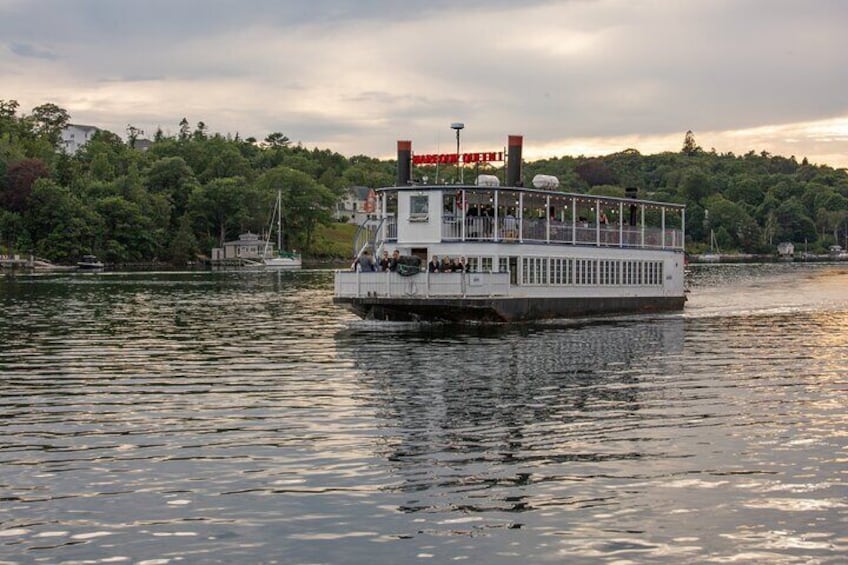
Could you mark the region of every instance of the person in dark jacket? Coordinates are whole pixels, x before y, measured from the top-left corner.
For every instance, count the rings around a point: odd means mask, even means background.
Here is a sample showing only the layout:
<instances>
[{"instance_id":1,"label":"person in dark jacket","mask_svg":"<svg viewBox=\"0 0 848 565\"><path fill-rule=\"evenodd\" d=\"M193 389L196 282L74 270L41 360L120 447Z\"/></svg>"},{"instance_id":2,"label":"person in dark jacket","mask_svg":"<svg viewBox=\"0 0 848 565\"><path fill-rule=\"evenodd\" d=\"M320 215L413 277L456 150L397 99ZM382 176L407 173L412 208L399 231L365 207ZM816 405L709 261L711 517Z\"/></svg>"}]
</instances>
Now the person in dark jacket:
<instances>
[{"instance_id":1,"label":"person in dark jacket","mask_svg":"<svg viewBox=\"0 0 848 565\"><path fill-rule=\"evenodd\" d=\"M432 273L433 272L440 272L441 265L438 260L438 257L434 255L428 265L428 271Z\"/></svg>"},{"instance_id":2,"label":"person in dark jacket","mask_svg":"<svg viewBox=\"0 0 848 565\"><path fill-rule=\"evenodd\" d=\"M387 249L386 251L385 249L379 263L379 271L388 271L390 266L390 260Z\"/></svg>"}]
</instances>

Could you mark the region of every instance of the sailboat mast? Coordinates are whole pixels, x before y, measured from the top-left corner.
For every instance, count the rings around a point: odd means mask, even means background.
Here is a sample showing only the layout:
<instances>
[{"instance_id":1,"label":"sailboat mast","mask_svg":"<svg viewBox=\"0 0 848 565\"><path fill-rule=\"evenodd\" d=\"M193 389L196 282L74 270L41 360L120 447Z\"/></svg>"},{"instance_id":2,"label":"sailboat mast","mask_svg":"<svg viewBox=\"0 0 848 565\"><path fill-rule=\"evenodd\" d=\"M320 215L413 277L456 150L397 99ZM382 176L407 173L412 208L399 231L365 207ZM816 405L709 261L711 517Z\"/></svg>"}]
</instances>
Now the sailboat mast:
<instances>
[{"instance_id":1,"label":"sailboat mast","mask_svg":"<svg viewBox=\"0 0 848 565\"><path fill-rule=\"evenodd\" d=\"M277 231L277 242L278 254L283 254L282 239L282 213L281 196L281 192L282 191L278 190L277 205L277 218L278 222Z\"/></svg>"}]
</instances>

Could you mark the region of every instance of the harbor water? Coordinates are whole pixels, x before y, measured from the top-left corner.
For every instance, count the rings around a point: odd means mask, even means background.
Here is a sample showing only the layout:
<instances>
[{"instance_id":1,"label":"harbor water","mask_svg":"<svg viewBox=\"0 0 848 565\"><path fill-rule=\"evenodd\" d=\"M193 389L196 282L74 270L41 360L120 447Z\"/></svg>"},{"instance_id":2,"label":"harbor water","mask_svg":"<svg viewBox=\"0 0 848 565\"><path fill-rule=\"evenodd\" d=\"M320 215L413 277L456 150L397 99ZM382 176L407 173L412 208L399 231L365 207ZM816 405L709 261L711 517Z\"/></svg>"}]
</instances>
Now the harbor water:
<instances>
[{"instance_id":1,"label":"harbor water","mask_svg":"<svg viewBox=\"0 0 848 565\"><path fill-rule=\"evenodd\" d=\"M848 552L848 264L717 265L693 266L688 303L683 313L589 319L514 326L450 326L363 322L333 305L331 271L261 272L112 273L0 276L0 563L624 563L845 563Z\"/></svg>"}]
</instances>

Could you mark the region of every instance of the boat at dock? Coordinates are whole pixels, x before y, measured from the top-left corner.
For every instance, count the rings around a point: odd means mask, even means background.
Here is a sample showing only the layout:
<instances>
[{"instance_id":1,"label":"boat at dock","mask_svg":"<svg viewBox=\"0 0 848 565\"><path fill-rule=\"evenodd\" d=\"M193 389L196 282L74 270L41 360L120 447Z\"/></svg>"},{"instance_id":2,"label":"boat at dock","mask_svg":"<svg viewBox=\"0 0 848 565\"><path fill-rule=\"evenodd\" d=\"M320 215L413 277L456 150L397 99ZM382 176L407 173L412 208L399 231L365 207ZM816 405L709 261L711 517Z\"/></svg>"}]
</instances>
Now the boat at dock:
<instances>
[{"instance_id":1,"label":"boat at dock","mask_svg":"<svg viewBox=\"0 0 848 565\"><path fill-rule=\"evenodd\" d=\"M504 186L495 175L479 175L474 185L415 184L412 180L411 141L398 141L398 185L376 190L375 214L361 225L354 240L354 256L398 251L401 257L417 257L421 266L449 257L462 268L409 268L374 272L361 269L334 272L334 301L365 319L401 321L509 322L615 314L682 310L685 302L684 275L684 205L639 199L633 190L623 198L561 192L556 178L538 174L531 188L524 188L521 177L522 136L509 136Z\"/></svg>"},{"instance_id":2,"label":"boat at dock","mask_svg":"<svg viewBox=\"0 0 848 565\"><path fill-rule=\"evenodd\" d=\"M694 256L695 262L710 263L722 262L722 254L717 242L715 234L713 230L710 230L710 247L708 251L702 254Z\"/></svg>"},{"instance_id":3,"label":"boat at dock","mask_svg":"<svg viewBox=\"0 0 848 565\"><path fill-rule=\"evenodd\" d=\"M105 266L103 262L99 260L96 256L92 255L83 255L77 263L77 267L81 270L87 270L91 271L96 270L102 270Z\"/></svg>"},{"instance_id":4,"label":"boat at dock","mask_svg":"<svg viewBox=\"0 0 848 565\"><path fill-rule=\"evenodd\" d=\"M282 192L278 191L277 197L262 255L262 264L267 267L286 270L293 269L300 269L302 266L302 260L301 255L293 251L285 251L283 244L282 215ZM272 244L271 239L274 228L276 222L276 233L277 241L275 250Z\"/></svg>"}]
</instances>

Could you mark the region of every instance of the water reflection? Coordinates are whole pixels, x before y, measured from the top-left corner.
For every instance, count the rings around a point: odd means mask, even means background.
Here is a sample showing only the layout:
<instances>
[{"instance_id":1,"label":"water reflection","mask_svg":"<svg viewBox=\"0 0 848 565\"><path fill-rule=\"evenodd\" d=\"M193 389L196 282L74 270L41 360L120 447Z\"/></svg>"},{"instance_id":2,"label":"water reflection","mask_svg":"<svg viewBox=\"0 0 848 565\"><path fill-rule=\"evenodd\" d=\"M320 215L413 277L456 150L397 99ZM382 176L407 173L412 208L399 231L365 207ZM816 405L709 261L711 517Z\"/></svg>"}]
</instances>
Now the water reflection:
<instances>
[{"instance_id":1,"label":"water reflection","mask_svg":"<svg viewBox=\"0 0 848 565\"><path fill-rule=\"evenodd\" d=\"M376 391L368 405L394 434L379 454L393 464L401 483L392 488L411 497L399 507L405 512L527 512L557 503L548 495L523 487L568 481L566 467L575 462L585 465L632 461L651 456L651 447L634 437L625 437L642 425L640 411L668 398L669 392L649 376L674 372L683 348L684 322L680 316L632 321L607 321L581 324L483 328L438 327L380 332L349 330L337 334L338 349L351 354L364 386ZM503 525L520 528L521 523L510 517Z\"/></svg>"}]
</instances>

